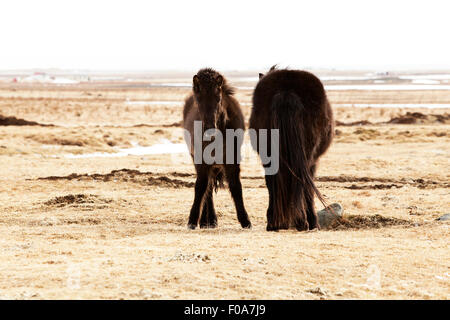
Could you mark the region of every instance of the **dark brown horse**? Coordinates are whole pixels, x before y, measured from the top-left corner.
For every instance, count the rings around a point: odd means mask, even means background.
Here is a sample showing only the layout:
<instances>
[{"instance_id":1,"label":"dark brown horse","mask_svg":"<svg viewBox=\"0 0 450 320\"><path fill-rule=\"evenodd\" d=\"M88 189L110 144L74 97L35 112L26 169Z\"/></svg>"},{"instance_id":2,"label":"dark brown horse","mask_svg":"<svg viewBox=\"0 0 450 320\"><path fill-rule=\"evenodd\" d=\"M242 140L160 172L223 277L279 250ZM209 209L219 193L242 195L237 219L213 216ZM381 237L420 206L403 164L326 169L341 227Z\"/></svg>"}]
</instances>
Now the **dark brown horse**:
<instances>
[{"instance_id":1,"label":"dark brown horse","mask_svg":"<svg viewBox=\"0 0 450 320\"><path fill-rule=\"evenodd\" d=\"M240 151L242 143L242 139L233 138L232 143L223 143L222 160L229 159L221 162L218 157L214 162L205 162L202 156L199 162L195 154L195 148L199 147L201 155L209 145L202 141L200 146L195 140L196 121L201 121L200 134L202 138L208 129L215 129L225 138L227 129L241 130L242 136L245 128L243 115L238 102L233 96L233 89L227 83L225 78L220 74L212 69L207 68L199 71L193 78L193 92L186 100L183 112L183 127L190 133L185 137L193 159L197 175L195 186L195 195L189 218L188 225L189 229L195 229L200 216L200 228L217 228L217 218L214 207L213 198L213 189L221 185L225 176L236 208L238 220L243 228L250 228L251 224L244 206L240 178ZM219 137L214 136L214 141Z\"/></svg>"},{"instance_id":2,"label":"dark brown horse","mask_svg":"<svg viewBox=\"0 0 450 320\"><path fill-rule=\"evenodd\" d=\"M322 196L316 187L313 180L315 175L318 159L329 147L333 138L334 124L332 111L323 86L320 80L312 74L306 71L279 69L272 67L266 75L260 74L260 79L254 91L253 98L253 107L250 120L250 128L258 131L262 129L279 129L279 150L271 150L270 135L268 139L267 147L269 153L278 152L279 156L279 168L276 174L264 176L269 193L269 204L267 212L267 231L274 231L295 226L298 231L319 228L318 219L314 204L314 194L324 203ZM260 145L257 150L261 157ZM257 141L251 141L254 147Z\"/></svg>"}]
</instances>

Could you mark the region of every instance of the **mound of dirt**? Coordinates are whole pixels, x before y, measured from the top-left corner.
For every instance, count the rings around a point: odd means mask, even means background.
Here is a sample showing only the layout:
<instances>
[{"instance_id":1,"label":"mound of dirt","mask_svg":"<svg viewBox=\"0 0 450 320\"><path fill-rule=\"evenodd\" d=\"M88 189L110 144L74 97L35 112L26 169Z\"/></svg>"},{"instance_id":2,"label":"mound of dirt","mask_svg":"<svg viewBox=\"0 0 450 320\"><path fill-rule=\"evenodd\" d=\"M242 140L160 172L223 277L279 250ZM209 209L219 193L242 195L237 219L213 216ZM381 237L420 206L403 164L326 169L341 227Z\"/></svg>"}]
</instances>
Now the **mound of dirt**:
<instances>
[{"instance_id":1,"label":"mound of dirt","mask_svg":"<svg viewBox=\"0 0 450 320\"><path fill-rule=\"evenodd\" d=\"M0 115L0 126L54 126L52 125L48 125L42 124L32 121L28 121L23 119L19 119L15 117L6 117L2 115Z\"/></svg>"},{"instance_id":2,"label":"mound of dirt","mask_svg":"<svg viewBox=\"0 0 450 320\"><path fill-rule=\"evenodd\" d=\"M314 181L325 182L331 182L346 183L350 185L346 186L343 186L343 188L352 189L382 189L401 188L406 185L416 187L421 189L450 188L450 183L443 181L438 181L428 180L420 178L414 179L406 179L408 178L397 179L377 177L359 177L348 175L341 175L339 176L324 176L316 177ZM377 182L379 183L372 183Z\"/></svg>"},{"instance_id":3,"label":"mound of dirt","mask_svg":"<svg viewBox=\"0 0 450 320\"><path fill-rule=\"evenodd\" d=\"M355 126L368 125L372 125L373 123L369 121L365 120L357 121L346 123L336 120L335 123L336 126Z\"/></svg>"},{"instance_id":4,"label":"mound of dirt","mask_svg":"<svg viewBox=\"0 0 450 320\"><path fill-rule=\"evenodd\" d=\"M373 229L392 226L411 226L415 224L410 221L405 220L391 217L385 217L377 214L372 216L358 215L351 215L335 221L333 223L327 230L335 230L358 229Z\"/></svg>"},{"instance_id":5,"label":"mound of dirt","mask_svg":"<svg viewBox=\"0 0 450 320\"><path fill-rule=\"evenodd\" d=\"M435 124L439 123L444 124L450 124L450 114L444 113L446 114L425 114L418 112L407 112L406 114L398 117L392 118L385 123L392 124Z\"/></svg>"},{"instance_id":6,"label":"mound of dirt","mask_svg":"<svg viewBox=\"0 0 450 320\"><path fill-rule=\"evenodd\" d=\"M114 201L111 199L105 199L93 194L68 194L70 195L60 196L56 197L44 202L44 205L49 206L59 207L72 206L78 207L86 205L86 204L91 205L97 205L108 204Z\"/></svg>"},{"instance_id":7,"label":"mound of dirt","mask_svg":"<svg viewBox=\"0 0 450 320\"><path fill-rule=\"evenodd\" d=\"M64 136L60 133L49 133L47 134L42 133L36 134L27 135L26 138L45 145L58 145L65 146L88 147L102 147L111 146L116 144L116 142L108 140L104 138L99 138L90 136L74 135L70 135Z\"/></svg>"},{"instance_id":8,"label":"mound of dirt","mask_svg":"<svg viewBox=\"0 0 450 320\"><path fill-rule=\"evenodd\" d=\"M162 187L170 187L174 188L181 187L185 187L190 188L195 186L195 182L189 182L178 179L168 178L170 177L164 176L153 178L155 177L149 177L147 181L147 185L157 186Z\"/></svg>"},{"instance_id":9,"label":"mound of dirt","mask_svg":"<svg viewBox=\"0 0 450 320\"><path fill-rule=\"evenodd\" d=\"M51 176L38 178L38 180L48 180L52 181L61 180L77 181L128 182L136 183L146 186L157 186L175 188L183 187L190 188L195 186L195 174L191 173L177 172L170 172L165 174L161 174L124 168L119 170L114 170L109 173L103 174L93 173L95 174L79 174L75 173L65 176ZM422 189L449 188L450 184L446 181L435 181L418 178L419 179L397 179L377 177L359 177L348 175L342 175L338 176L324 176L316 177L314 181L323 182L335 182L348 184L341 187L348 189L382 189L401 188L406 185L412 186ZM242 180L261 180L265 178L258 176L242 176ZM260 187L265 188L265 184L261 184Z\"/></svg>"},{"instance_id":10,"label":"mound of dirt","mask_svg":"<svg viewBox=\"0 0 450 320\"><path fill-rule=\"evenodd\" d=\"M131 127L137 127L135 128L144 127L162 127L166 128L177 127L181 127L182 123L181 121L177 121L179 122L175 122L168 124L147 124L143 123L134 125Z\"/></svg>"},{"instance_id":11,"label":"mound of dirt","mask_svg":"<svg viewBox=\"0 0 450 320\"><path fill-rule=\"evenodd\" d=\"M336 126L359 126L370 125L393 124L450 124L450 114L446 113L442 114L425 114L418 112L407 112L406 114L396 117L392 118L388 121L384 122L379 122L373 123L369 121L365 120L356 121L352 122L343 122L338 120L334 121Z\"/></svg>"},{"instance_id":12,"label":"mound of dirt","mask_svg":"<svg viewBox=\"0 0 450 320\"><path fill-rule=\"evenodd\" d=\"M380 190L384 189L401 188L403 187L403 185L395 184L381 184L363 185L359 185L353 184L349 186L344 186L344 188L354 190L362 190L375 189Z\"/></svg>"},{"instance_id":13,"label":"mound of dirt","mask_svg":"<svg viewBox=\"0 0 450 320\"><path fill-rule=\"evenodd\" d=\"M32 139L43 144L48 145L53 145L72 146L76 146L81 147L85 145L86 144L82 141L70 139L62 138L50 138L46 139Z\"/></svg>"},{"instance_id":14,"label":"mound of dirt","mask_svg":"<svg viewBox=\"0 0 450 320\"><path fill-rule=\"evenodd\" d=\"M192 254L187 254L180 252L178 252L167 260L170 262L174 261L187 263L198 262L210 262L211 258L207 255L191 253Z\"/></svg>"},{"instance_id":15,"label":"mound of dirt","mask_svg":"<svg viewBox=\"0 0 450 320\"><path fill-rule=\"evenodd\" d=\"M131 182L149 186L157 186L173 188L185 187L190 188L195 186L195 183L191 181L187 181L175 178L174 177L186 178L194 176L192 174L186 173L175 172L164 174L158 174L150 172L142 172L137 170L125 169L118 170L114 170L106 174L78 174L74 173L67 176L54 176L38 178L40 180L69 180L88 181L90 180L108 182L108 181L121 182Z\"/></svg>"}]
</instances>

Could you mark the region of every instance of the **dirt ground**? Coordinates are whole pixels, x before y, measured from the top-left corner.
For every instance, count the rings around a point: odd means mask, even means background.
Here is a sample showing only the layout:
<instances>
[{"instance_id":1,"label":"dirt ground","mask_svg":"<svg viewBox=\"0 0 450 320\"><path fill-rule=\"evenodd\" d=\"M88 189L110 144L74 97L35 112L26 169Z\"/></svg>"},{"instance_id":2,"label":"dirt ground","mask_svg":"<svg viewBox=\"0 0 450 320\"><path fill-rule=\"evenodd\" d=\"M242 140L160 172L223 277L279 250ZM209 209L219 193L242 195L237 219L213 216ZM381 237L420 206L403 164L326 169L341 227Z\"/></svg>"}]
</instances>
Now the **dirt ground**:
<instances>
[{"instance_id":1,"label":"dirt ground","mask_svg":"<svg viewBox=\"0 0 450 320\"><path fill-rule=\"evenodd\" d=\"M343 205L346 222L327 230L309 232L283 231L269 233L265 231L265 215L268 198L261 167L246 141L242 168L245 204L253 225L252 230L242 230L237 221L233 203L226 189L220 190L214 198L220 226L214 230L187 230L186 222L194 194L194 169L187 155L170 154L116 157L97 157L77 158L72 156L98 152L113 153L136 144L150 146L166 140L176 143L183 142L179 126L183 101L189 92L188 88L98 85L84 84L69 86L12 84L0 83L0 299L31 299L448 299L450 295L450 275L449 222L435 220L450 211L449 193L450 187L450 109L363 108L339 107L339 103L450 103L450 91L332 91L328 92L338 124L334 142L319 164L317 185L329 203L338 202ZM251 106L251 89L236 92L247 120Z\"/></svg>"}]
</instances>

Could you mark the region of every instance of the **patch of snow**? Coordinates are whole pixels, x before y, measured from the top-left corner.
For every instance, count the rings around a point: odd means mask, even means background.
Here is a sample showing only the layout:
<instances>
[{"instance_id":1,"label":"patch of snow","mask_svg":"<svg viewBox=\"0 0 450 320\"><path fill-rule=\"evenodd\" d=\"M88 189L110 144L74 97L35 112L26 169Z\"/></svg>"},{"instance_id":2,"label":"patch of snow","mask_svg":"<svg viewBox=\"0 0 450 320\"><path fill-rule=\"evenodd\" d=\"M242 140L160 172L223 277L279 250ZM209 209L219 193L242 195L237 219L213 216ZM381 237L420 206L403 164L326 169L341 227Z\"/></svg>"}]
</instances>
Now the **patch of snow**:
<instances>
[{"instance_id":1,"label":"patch of snow","mask_svg":"<svg viewBox=\"0 0 450 320\"><path fill-rule=\"evenodd\" d=\"M179 83L173 82L175 83L152 83L149 85L156 87L192 87L192 84L190 83Z\"/></svg>"},{"instance_id":2,"label":"patch of snow","mask_svg":"<svg viewBox=\"0 0 450 320\"><path fill-rule=\"evenodd\" d=\"M346 76L333 75L329 76L319 76L320 80L325 81L347 81L366 80L372 80L380 78L380 76L376 75L355 76Z\"/></svg>"},{"instance_id":3,"label":"patch of snow","mask_svg":"<svg viewBox=\"0 0 450 320\"><path fill-rule=\"evenodd\" d=\"M450 104L362 104L357 103L353 104L333 104L333 106L340 107L359 107L364 108L368 107L377 108L432 108L430 109L437 108L450 108Z\"/></svg>"},{"instance_id":4,"label":"patch of snow","mask_svg":"<svg viewBox=\"0 0 450 320\"><path fill-rule=\"evenodd\" d=\"M436 80L424 79L420 79L416 80L412 80L412 83L415 84L440 84L440 81Z\"/></svg>"},{"instance_id":5,"label":"patch of snow","mask_svg":"<svg viewBox=\"0 0 450 320\"><path fill-rule=\"evenodd\" d=\"M411 80L421 80L423 79L428 80L426 79L435 80L439 80L450 79L450 74L427 74L423 75L405 75L397 77L400 79Z\"/></svg>"},{"instance_id":6,"label":"patch of snow","mask_svg":"<svg viewBox=\"0 0 450 320\"><path fill-rule=\"evenodd\" d=\"M259 77L257 76L253 77L229 77L230 81L235 82L257 82L259 81Z\"/></svg>"},{"instance_id":7,"label":"patch of snow","mask_svg":"<svg viewBox=\"0 0 450 320\"><path fill-rule=\"evenodd\" d=\"M53 79L52 83L59 84L75 84L79 83L78 81L66 78L63 78L59 77L54 79Z\"/></svg>"},{"instance_id":8,"label":"patch of snow","mask_svg":"<svg viewBox=\"0 0 450 320\"><path fill-rule=\"evenodd\" d=\"M96 158L109 158L131 156L153 155L164 154L187 153L188 151L186 144L182 143L172 143L165 139L162 143L147 147L141 146L136 143L132 143L132 148L119 149L118 152L112 153L102 153L98 152L89 154L69 154L64 157L71 159Z\"/></svg>"},{"instance_id":9,"label":"patch of snow","mask_svg":"<svg viewBox=\"0 0 450 320\"><path fill-rule=\"evenodd\" d=\"M124 102L128 105L181 105L184 103L181 101L133 101L127 100Z\"/></svg>"},{"instance_id":10,"label":"patch of snow","mask_svg":"<svg viewBox=\"0 0 450 320\"><path fill-rule=\"evenodd\" d=\"M27 83L43 83L64 84L75 84L80 82L69 78L59 77L50 76L46 74L39 73L21 78L18 79L18 82Z\"/></svg>"},{"instance_id":11,"label":"patch of snow","mask_svg":"<svg viewBox=\"0 0 450 320\"><path fill-rule=\"evenodd\" d=\"M373 84L369 84L367 85L326 85L325 88L327 90L366 90L393 91L397 90L399 91L420 90L450 90L450 85L426 85L428 84L417 85L411 84L401 85Z\"/></svg>"}]
</instances>

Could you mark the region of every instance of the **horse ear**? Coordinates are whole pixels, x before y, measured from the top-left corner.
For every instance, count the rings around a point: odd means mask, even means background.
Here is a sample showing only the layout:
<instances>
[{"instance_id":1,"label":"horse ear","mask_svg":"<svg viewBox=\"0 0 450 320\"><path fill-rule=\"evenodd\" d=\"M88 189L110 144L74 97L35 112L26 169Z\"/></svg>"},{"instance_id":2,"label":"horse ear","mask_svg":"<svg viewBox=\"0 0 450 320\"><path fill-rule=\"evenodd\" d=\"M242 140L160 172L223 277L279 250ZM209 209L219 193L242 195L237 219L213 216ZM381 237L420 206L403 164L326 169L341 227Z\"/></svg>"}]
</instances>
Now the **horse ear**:
<instances>
[{"instance_id":1,"label":"horse ear","mask_svg":"<svg viewBox=\"0 0 450 320\"><path fill-rule=\"evenodd\" d=\"M259 73L259 79L260 79L265 76L264 75L263 73Z\"/></svg>"},{"instance_id":2,"label":"horse ear","mask_svg":"<svg viewBox=\"0 0 450 320\"><path fill-rule=\"evenodd\" d=\"M197 75L194 75L193 78L193 87L195 91L199 91L199 80Z\"/></svg>"},{"instance_id":3,"label":"horse ear","mask_svg":"<svg viewBox=\"0 0 450 320\"><path fill-rule=\"evenodd\" d=\"M224 79L223 78L221 75L218 75L216 79L217 85L220 87L222 87Z\"/></svg>"}]
</instances>

